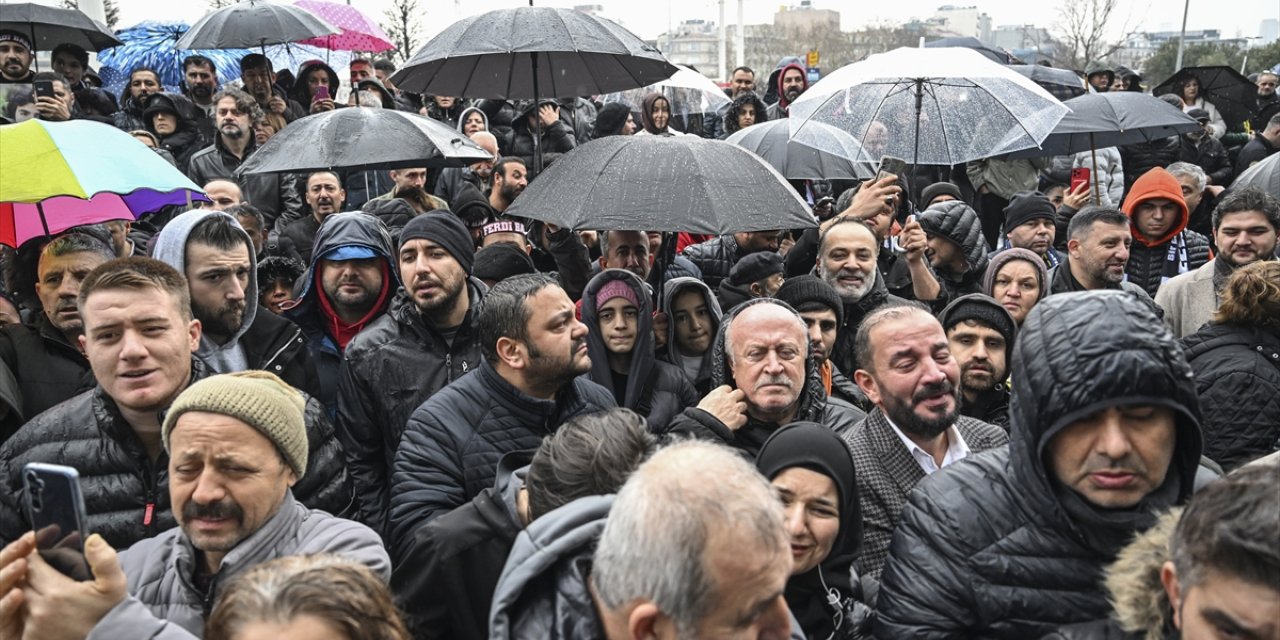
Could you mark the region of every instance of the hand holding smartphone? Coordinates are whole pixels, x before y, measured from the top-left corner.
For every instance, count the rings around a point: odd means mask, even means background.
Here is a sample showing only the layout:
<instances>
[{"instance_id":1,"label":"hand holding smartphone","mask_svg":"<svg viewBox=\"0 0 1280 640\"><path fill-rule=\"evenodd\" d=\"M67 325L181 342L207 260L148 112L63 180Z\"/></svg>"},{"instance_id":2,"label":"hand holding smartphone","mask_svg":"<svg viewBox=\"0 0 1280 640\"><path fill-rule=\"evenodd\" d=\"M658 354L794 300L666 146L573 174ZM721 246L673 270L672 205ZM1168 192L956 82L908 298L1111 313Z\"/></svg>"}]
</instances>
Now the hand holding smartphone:
<instances>
[{"instance_id":1,"label":"hand holding smartphone","mask_svg":"<svg viewBox=\"0 0 1280 640\"><path fill-rule=\"evenodd\" d=\"M315 88L312 103L331 99L328 85L321 85Z\"/></svg>"},{"instance_id":2,"label":"hand holding smartphone","mask_svg":"<svg viewBox=\"0 0 1280 640\"><path fill-rule=\"evenodd\" d=\"M1076 168L1071 171L1070 180L1069 191L1074 191L1082 184L1089 184L1091 179L1091 170L1085 166L1080 168Z\"/></svg>"},{"instance_id":3,"label":"hand holding smartphone","mask_svg":"<svg viewBox=\"0 0 1280 640\"><path fill-rule=\"evenodd\" d=\"M29 517L36 535L37 550L45 561L67 576L80 581L91 581L93 577L82 547L87 536L84 525L87 519L77 470L70 467L29 462L23 469L24 497Z\"/></svg>"}]
</instances>

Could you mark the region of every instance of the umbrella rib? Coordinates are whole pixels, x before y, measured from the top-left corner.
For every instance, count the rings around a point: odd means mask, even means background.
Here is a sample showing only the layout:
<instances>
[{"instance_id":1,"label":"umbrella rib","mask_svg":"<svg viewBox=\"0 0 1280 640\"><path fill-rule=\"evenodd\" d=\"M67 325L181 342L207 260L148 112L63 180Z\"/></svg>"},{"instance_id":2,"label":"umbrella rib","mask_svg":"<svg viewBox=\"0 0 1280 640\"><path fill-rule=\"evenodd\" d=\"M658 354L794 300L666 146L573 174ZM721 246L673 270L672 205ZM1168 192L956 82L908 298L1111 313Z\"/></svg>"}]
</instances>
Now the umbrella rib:
<instances>
[{"instance_id":1,"label":"umbrella rib","mask_svg":"<svg viewBox=\"0 0 1280 640\"><path fill-rule=\"evenodd\" d=\"M939 124L942 133L943 147L945 151L947 161L949 165L954 163L949 161L954 160L948 141L947 127L945 118L939 116ZM934 87L930 85L925 85L928 86L929 94L933 99L935 106L939 103ZM918 158L915 163L918 167L919 163Z\"/></svg>"},{"instance_id":2,"label":"umbrella rib","mask_svg":"<svg viewBox=\"0 0 1280 640\"><path fill-rule=\"evenodd\" d=\"M1005 111L1010 115L1029 138L1034 141L1035 137L1027 128L1020 117L1006 107ZM981 85L975 84L974 87L981 90L1002 106L1004 106L992 92ZM1039 146L1040 141L1036 141L1036 145Z\"/></svg>"}]
</instances>

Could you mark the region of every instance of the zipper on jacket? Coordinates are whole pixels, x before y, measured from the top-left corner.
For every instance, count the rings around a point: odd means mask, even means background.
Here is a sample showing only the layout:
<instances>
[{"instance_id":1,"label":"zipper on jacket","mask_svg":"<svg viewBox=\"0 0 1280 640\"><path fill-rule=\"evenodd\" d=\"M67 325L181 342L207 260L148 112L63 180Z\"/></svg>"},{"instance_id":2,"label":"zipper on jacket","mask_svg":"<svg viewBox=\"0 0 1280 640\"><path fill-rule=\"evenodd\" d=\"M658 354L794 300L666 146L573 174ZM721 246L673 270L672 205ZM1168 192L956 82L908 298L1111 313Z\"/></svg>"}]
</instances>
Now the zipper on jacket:
<instances>
[{"instance_id":1,"label":"zipper on jacket","mask_svg":"<svg viewBox=\"0 0 1280 640\"><path fill-rule=\"evenodd\" d=\"M205 591L202 595L202 618L207 620L212 610L215 600L215 595L217 592L217 585L220 574L220 571L209 578L209 582Z\"/></svg>"},{"instance_id":2,"label":"zipper on jacket","mask_svg":"<svg viewBox=\"0 0 1280 640\"><path fill-rule=\"evenodd\" d=\"M294 335L287 341L273 354L263 364L260 369L269 371L273 362L296 341L303 341L300 329L295 329ZM277 367L278 371L282 367Z\"/></svg>"},{"instance_id":3,"label":"zipper on jacket","mask_svg":"<svg viewBox=\"0 0 1280 640\"><path fill-rule=\"evenodd\" d=\"M452 382L454 379L452 368L452 355L450 351L446 351L445 365L447 378L447 381Z\"/></svg>"}]
</instances>

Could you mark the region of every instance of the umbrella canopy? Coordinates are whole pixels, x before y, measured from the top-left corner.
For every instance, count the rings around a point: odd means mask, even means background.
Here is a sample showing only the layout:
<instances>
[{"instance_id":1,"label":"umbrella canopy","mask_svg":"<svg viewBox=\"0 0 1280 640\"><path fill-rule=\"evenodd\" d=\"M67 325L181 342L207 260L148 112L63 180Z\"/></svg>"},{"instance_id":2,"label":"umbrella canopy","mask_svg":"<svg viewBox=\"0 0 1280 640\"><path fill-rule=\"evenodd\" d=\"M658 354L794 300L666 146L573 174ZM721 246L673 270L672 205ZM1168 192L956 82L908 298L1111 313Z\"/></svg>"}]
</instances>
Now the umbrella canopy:
<instances>
[{"instance_id":1,"label":"umbrella canopy","mask_svg":"<svg viewBox=\"0 0 1280 640\"><path fill-rule=\"evenodd\" d=\"M758 155L785 177L796 180L851 179L868 179L874 177L875 171L869 163L856 163L853 159L866 155L852 135L829 125L814 123L804 128L797 138L790 138L789 122L784 118L754 125L738 131L728 137L726 142L740 146ZM823 149L844 149L843 153L837 154L818 150Z\"/></svg>"},{"instance_id":2,"label":"umbrella canopy","mask_svg":"<svg viewBox=\"0 0 1280 640\"><path fill-rule=\"evenodd\" d=\"M1039 148L1031 148L1009 154L1011 158L1037 157L1070 154L1093 149L1098 142L1104 147L1118 146L1141 143L1199 130L1201 124L1177 108L1154 96L1135 92L1109 92L1083 95L1064 102L1071 110L1042 142Z\"/></svg>"},{"instance_id":3,"label":"umbrella canopy","mask_svg":"<svg viewBox=\"0 0 1280 640\"><path fill-rule=\"evenodd\" d=\"M92 19L79 10L59 8L30 3L0 4L0 30L13 30L31 35L36 51L50 51L59 44L68 43L77 45L88 51L97 51L122 44L105 25Z\"/></svg>"},{"instance_id":4,"label":"umbrella canopy","mask_svg":"<svg viewBox=\"0 0 1280 640\"><path fill-rule=\"evenodd\" d=\"M394 44L379 25L353 6L320 0L297 0L293 5L306 10L319 17L340 30L338 34L304 40L300 43L333 50L356 51L376 53L394 49Z\"/></svg>"},{"instance_id":5,"label":"umbrella canopy","mask_svg":"<svg viewBox=\"0 0 1280 640\"><path fill-rule=\"evenodd\" d=\"M790 106L790 124L793 138L812 122L825 123L851 133L863 148L862 162L876 162L882 154L904 158L909 164L952 165L1037 146L1069 110L1063 104L1025 76L993 62L974 51L962 48L900 48L836 70L812 87Z\"/></svg>"},{"instance_id":6,"label":"umbrella canopy","mask_svg":"<svg viewBox=\"0 0 1280 640\"><path fill-rule=\"evenodd\" d=\"M543 7L523 7L492 11L455 22L427 43L391 79L402 91L472 98L527 99L605 94L645 86L672 76L678 70L656 49L614 22L570 9Z\"/></svg>"},{"instance_id":7,"label":"umbrella canopy","mask_svg":"<svg viewBox=\"0 0 1280 640\"><path fill-rule=\"evenodd\" d=\"M669 78L643 87L609 94L600 97L601 103L619 102L625 104L635 113L640 113L643 99L650 93L657 92L667 97L674 117L715 113L732 101L715 82L700 73L682 65L675 65L678 71Z\"/></svg>"},{"instance_id":8,"label":"umbrella canopy","mask_svg":"<svg viewBox=\"0 0 1280 640\"><path fill-rule=\"evenodd\" d=\"M199 50L179 50L175 44L190 28L185 22L146 21L121 30L116 34L124 44L104 50L98 54L98 60L102 65L118 71L127 79L127 74L132 70L143 66L153 68L160 76L160 82L167 87L177 87L184 79L183 60L189 55L200 55L209 58L216 66L219 81L224 83L238 78L240 74L239 60L250 50L219 49ZM104 85L110 87L111 83L104 76Z\"/></svg>"},{"instance_id":9,"label":"umbrella canopy","mask_svg":"<svg viewBox=\"0 0 1280 640\"><path fill-rule=\"evenodd\" d=\"M505 214L535 219L574 229L670 231L719 234L737 232L816 227L812 214L785 178L756 155L733 144L696 137L611 136L586 143L558 159L518 197Z\"/></svg>"},{"instance_id":10,"label":"umbrella canopy","mask_svg":"<svg viewBox=\"0 0 1280 640\"><path fill-rule=\"evenodd\" d=\"M59 122L31 121L0 128L0 148L6 149L4 161L0 166L0 243L15 247L32 238L59 232L74 226L114 219L132 219L167 205L181 205L195 199L206 200L199 187L148 147L124 132L109 125L85 120Z\"/></svg>"},{"instance_id":11,"label":"umbrella canopy","mask_svg":"<svg viewBox=\"0 0 1280 640\"><path fill-rule=\"evenodd\" d=\"M923 48L966 48L977 52L994 62L1005 65L1016 64L1020 61L1006 51L988 46L975 37L945 37L924 43Z\"/></svg>"},{"instance_id":12,"label":"umbrella canopy","mask_svg":"<svg viewBox=\"0 0 1280 640\"><path fill-rule=\"evenodd\" d=\"M452 128L428 117L396 110L362 107L350 107L315 114L298 119L282 130L251 155L236 172L241 174L295 172L344 169L360 170L430 167L464 166L493 158L491 154Z\"/></svg>"},{"instance_id":13,"label":"umbrella canopy","mask_svg":"<svg viewBox=\"0 0 1280 640\"><path fill-rule=\"evenodd\" d=\"M1041 65L1031 64L1027 65L1009 65L1009 68L1027 77L1056 98L1064 102L1070 99L1087 93L1083 79L1070 70L1048 67Z\"/></svg>"},{"instance_id":14,"label":"umbrella canopy","mask_svg":"<svg viewBox=\"0 0 1280 640\"><path fill-rule=\"evenodd\" d=\"M1234 179L1230 187L1230 191L1236 191L1246 187L1255 187L1261 189L1265 192L1273 195L1280 194L1280 153L1274 153L1265 159L1255 163Z\"/></svg>"},{"instance_id":15,"label":"umbrella canopy","mask_svg":"<svg viewBox=\"0 0 1280 640\"><path fill-rule=\"evenodd\" d=\"M1193 74L1198 79L1201 87L1200 94L1217 108L1229 130L1242 131L1244 122L1250 118L1256 106L1257 89L1256 84L1250 81L1233 68L1225 66L1207 66L1203 67L1185 67L1156 86L1151 93L1156 96L1175 92L1173 84Z\"/></svg>"},{"instance_id":16,"label":"umbrella canopy","mask_svg":"<svg viewBox=\"0 0 1280 640\"><path fill-rule=\"evenodd\" d=\"M265 0L246 0L209 13L196 22L177 44L178 49L228 49L258 47L273 44L296 42L318 37L338 34L339 30L327 22L298 7L273 3Z\"/></svg>"}]
</instances>

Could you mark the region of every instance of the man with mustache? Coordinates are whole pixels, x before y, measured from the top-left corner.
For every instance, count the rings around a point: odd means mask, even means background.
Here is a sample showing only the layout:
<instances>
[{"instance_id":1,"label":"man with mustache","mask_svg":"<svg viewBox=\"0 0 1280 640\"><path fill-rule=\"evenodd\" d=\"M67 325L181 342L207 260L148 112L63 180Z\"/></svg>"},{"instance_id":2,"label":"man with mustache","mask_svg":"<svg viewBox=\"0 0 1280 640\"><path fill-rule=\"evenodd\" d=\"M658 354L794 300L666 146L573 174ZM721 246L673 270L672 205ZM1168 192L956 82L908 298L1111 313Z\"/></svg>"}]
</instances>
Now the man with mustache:
<instances>
[{"instance_id":1,"label":"man with mustache","mask_svg":"<svg viewBox=\"0 0 1280 640\"><path fill-rule=\"evenodd\" d=\"M216 373L229 373L253 369L271 371L296 388L312 395L320 394L319 380L301 330L289 320L258 309L257 262L251 239L232 215L219 211L196 209L174 217L155 238L152 255L183 273L188 281L191 310L203 329L197 354Z\"/></svg>"},{"instance_id":2,"label":"man with mustache","mask_svg":"<svg viewBox=\"0 0 1280 640\"><path fill-rule=\"evenodd\" d=\"M1073 216L1068 227L1067 258L1056 267L1049 270L1050 294L1106 289L1121 289L1150 301L1150 297L1142 287L1127 281L1126 270L1133 238L1128 217L1122 212L1114 209L1090 206L1083 209Z\"/></svg>"},{"instance_id":3,"label":"man with mustache","mask_svg":"<svg viewBox=\"0 0 1280 640\"><path fill-rule=\"evenodd\" d=\"M9 570L14 559L25 556L24 614L0 617L0 629L21 628L30 637L144 637L195 638L203 631L205 614L223 586L256 564L284 556L332 553L368 567L385 580L390 576L390 561L378 535L365 525L304 506L294 498L292 489L309 468L304 397L271 373L255 371L213 376L192 384L173 401L156 436L167 458L168 496L178 525L117 554L97 532L86 540L85 555L93 574L91 581L79 582L60 573L35 552L35 535L29 533L3 551L0 561Z\"/></svg>"},{"instance_id":4,"label":"man with mustache","mask_svg":"<svg viewBox=\"0 0 1280 640\"><path fill-rule=\"evenodd\" d=\"M497 214L502 214L513 202L516 197L527 187L528 181L527 170L524 160L517 156L506 156L497 160L493 165L491 177L491 186L488 197L490 205Z\"/></svg>"},{"instance_id":5,"label":"man with mustache","mask_svg":"<svg viewBox=\"0 0 1280 640\"><path fill-rule=\"evenodd\" d=\"M808 87L808 78L806 69L798 63L786 64L776 75L779 101L767 108L768 121L789 117L789 107Z\"/></svg>"},{"instance_id":6,"label":"man with mustache","mask_svg":"<svg viewBox=\"0 0 1280 640\"><path fill-rule=\"evenodd\" d=\"M881 579L875 631L876 638L980 637L987 638L1040 638L1062 626L1106 618L1112 610L1102 585L1107 567L1134 537L1154 525L1160 515L1185 502L1213 473L1201 474L1200 405L1192 372L1181 347L1147 304L1120 290L1053 295L1036 305L1021 326L1013 357L1010 446L967 459L920 485L903 508Z\"/></svg>"},{"instance_id":7,"label":"man with mustache","mask_svg":"<svg viewBox=\"0 0 1280 640\"><path fill-rule=\"evenodd\" d=\"M861 324L868 314L885 304L906 302L889 293L877 267L882 246L873 228L861 220L845 218L832 223L819 237L816 274L830 285L840 297L843 307L835 343L828 356L839 371L850 374L859 367L855 359L854 339Z\"/></svg>"},{"instance_id":8,"label":"man with mustache","mask_svg":"<svg viewBox=\"0 0 1280 640\"><path fill-rule=\"evenodd\" d=\"M571 417L616 407L613 394L584 375L592 369L587 347L587 326L577 319L575 305L552 276L528 273L499 282L486 294L474 321L484 359L475 372L454 382L420 404L409 419L395 456L390 485L389 541L399 558L419 527L460 506L493 484L499 459L509 452L533 449Z\"/></svg>"},{"instance_id":9,"label":"man with mustache","mask_svg":"<svg viewBox=\"0 0 1280 640\"><path fill-rule=\"evenodd\" d=\"M1002 427L1008 425L1008 356L1015 341L1016 325L1013 316L998 302L985 294L969 294L956 299L939 314L939 319L947 336L951 351L960 368L960 414Z\"/></svg>"},{"instance_id":10,"label":"man with mustache","mask_svg":"<svg viewBox=\"0 0 1280 640\"><path fill-rule=\"evenodd\" d=\"M6 543L17 539L32 526L23 507L22 470L28 462L68 465L77 468L85 498L86 530L100 534L107 544L122 549L172 528L182 504L170 505L168 461L160 430L175 398L190 385L211 375L207 365L194 355L201 342L201 323L191 315L188 284L178 271L156 259L131 257L104 262L82 279L78 301L85 332L78 341L92 368L96 386L36 416L0 447L0 539ZM340 445L319 401L297 394L305 402L304 419L309 473L300 473L293 492L305 505L347 518L359 515Z\"/></svg>"},{"instance_id":11,"label":"man with mustache","mask_svg":"<svg viewBox=\"0 0 1280 640\"><path fill-rule=\"evenodd\" d=\"M855 564L859 575L879 579L900 512L913 488L927 477L974 454L1006 444L1009 438L1001 428L959 414L960 369L941 324L919 303L889 304L869 314L858 329L854 345L859 366L853 378L875 407L861 424L844 436L852 450L859 477L858 488L863 521L864 543L862 552Z\"/></svg>"},{"instance_id":12,"label":"man with mustache","mask_svg":"<svg viewBox=\"0 0 1280 640\"><path fill-rule=\"evenodd\" d=\"M34 59L30 36L14 30L0 30L0 84L6 84L19 83L28 84L33 81L34 73L30 68Z\"/></svg>"},{"instance_id":13,"label":"man with mustache","mask_svg":"<svg viewBox=\"0 0 1280 640\"><path fill-rule=\"evenodd\" d=\"M806 327L801 317L792 307L775 299L759 298L744 303L725 316L712 347L711 368L711 390L696 407L687 409L671 422L669 431L709 440L721 441L754 459L767 439L780 428L797 421L819 422L838 432L851 431L866 414L848 403L828 396L822 383L817 359L812 357Z\"/></svg>"},{"instance_id":14,"label":"man with mustache","mask_svg":"<svg viewBox=\"0 0 1280 640\"><path fill-rule=\"evenodd\" d=\"M201 134L206 140L212 140L216 133L214 118L215 104L213 97L219 88L216 64L212 59L201 55L191 55L183 59L182 65L184 76L182 87L183 92L201 111L204 117L198 119L197 123Z\"/></svg>"},{"instance_id":15,"label":"man with mustache","mask_svg":"<svg viewBox=\"0 0 1280 640\"><path fill-rule=\"evenodd\" d=\"M21 416L28 420L48 409L94 386L94 380L87 361L77 345L83 330L83 322L79 313L77 298L82 280L95 267L116 257L109 246L88 234L72 232L52 240L40 251L35 286L42 310L32 315L31 324L11 324L0 329L0 358L13 373L21 393Z\"/></svg>"},{"instance_id":16,"label":"man with mustache","mask_svg":"<svg viewBox=\"0 0 1280 640\"><path fill-rule=\"evenodd\" d=\"M487 287L471 275L474 259L474 245L464 224L448 210L425 213L412 218L401 231L394 259L403 288L396 292L385 314L369 323L347 345L338 379L337 422L369 525L382 530L388 503L392 463L411 414L419 405L449 384L480 366L482 357L475 316Z\"/></svg>"},{"instance_id":17,"label":"man with mustache","mask_svg":"<svg viewBox=\"0 0 1280 640\"><path fill-rule=\"evenodd\" d=\"M1240 268L1253 262L1277 260L1277 233L1280 229L1280 200L1255 186L1234 191L1220 202L1213 213L1212 221L1214 242L1217 248L1217 256L1199 268L1169 280L1157 292L1155 301L1165 312L1165 320L1176 337L1180 338L1191 334L1210 321L1219 304L1218 295L1231 275Z\"/></svg>"},{"instance_id":18,"label":"man with mustache","mask_svg":"<svg viewBox=\"0 0 1280 640\"><path fill-rule=\"evenodd\" d=\"M312 261L312 247L318 231L327 217L342 211L346 198L346 192L342 187L342 182L336 173L331 171L317 171L308 175L305 184L304 198L312 215L290 222L283 227L279 235L290 239L306 263Z\"/></svg>"}]
</instances>

